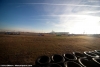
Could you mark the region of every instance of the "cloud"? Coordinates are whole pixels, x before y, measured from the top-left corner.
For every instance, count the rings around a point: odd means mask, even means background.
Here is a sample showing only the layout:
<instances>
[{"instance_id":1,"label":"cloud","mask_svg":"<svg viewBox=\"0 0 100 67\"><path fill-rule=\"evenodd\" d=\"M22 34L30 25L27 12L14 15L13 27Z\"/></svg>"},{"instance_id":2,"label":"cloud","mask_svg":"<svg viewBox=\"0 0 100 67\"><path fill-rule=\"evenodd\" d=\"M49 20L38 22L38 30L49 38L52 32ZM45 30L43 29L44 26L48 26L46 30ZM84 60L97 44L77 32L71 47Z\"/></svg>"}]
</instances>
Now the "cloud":
<instances>
[{"instance_id":1,"label":"cloud","mask_svg":"<svg viewBox=\"0 0 100 67\"><path fill-rule=\"evenodd\" d=\"M46 15L42 15L40 16L45 16L46 18L49 17L55 18L57 21L52 21L52 19L32 19L35 20L47 20L46 23L46 24L50 25L49 24L54 26L56 28L61 29L66 28L67 31L72 31L79 28L80 27L83 32L84 30L84 29L82 25L86 25L86 29L88 26L91 28L93 29L92 27L94 24L94 27L97 25L100 20L100 4L97 2L100 2L100 1L86 0L76 0L78 1L73 0L69 0L63 1L63 2L59 0L60 1L56 1L55 3L55 1L48 3L50 2L38 3L24 3L22 4L37 5L43 5L44 7L45 12L49 13ZM93 23L92 26L90 26L89 26L91 23ZM89 30L88 28L87 32Z\"/></svg>"},{"instance_id":2,"label":"cloud","mask_svg":"<svg viewBox=\"0 0 100 67\"><path fill-rule=\"evenodd\" d=\"M88 2L100 2L100 0L88 0Z\"/></svg>"},{"instance_id":3,"label":"cloud","mask_svg":"<svg viewBox=\"0 0 100 67\"><path fill-rule=\"evenodd\" d=\"M76 27L74 26L79 23L80 26L83 26L80 24L84 24L89 23L92 21L94 24L94 22L98 23L100 20L100 16L95 15L97 14L100 15L100 14L97 13L100 13L100 5L95 2L92 1L92 3L90 3L90 0L83 0L85 1L82 0L78 1L78 3L74 2L73 0L70 1L73 2L72 1L75 3L69 3L70 4L66 3L68 4L63 3L51 4L46 4L49 5L54 5L49 7L47 6L45 10L49 13L48 14L47 16L51 16L52 18L52 16L58 18L58 22L51 22L52 25L56 27L63 28L67 28L65 29L70 30ZM92 15L95 14L94 16Z\"/></svg>"},{"instance_id":4,"label":"cloud","mask_svg":"<svg viewBox=\"0 0 100 67\"><path fill-rule=\"evenodd\" d=\"M30 19L33 20L50 20L48 19Z\"/></svg>"},{"instance_id":5,"label":"cloud","mask_svg":"<svg viewBox=\"0 0 100 67\"><path fill-rule=\"evenodd\" d=\"M98 23L99 25L100 17L93 16L85 15L70 15L68 16L61 16L59 22L60 23L54 23L52 24L56 27L62 28L66 28L66 30L72 32L79 29L79 27L81 32L84 31L84 28L87 32L91 27L92 30L92 27L99 27L94 29L97 30L95 29L100 29ZM85 29L87 28L89 27L89 29L87 30ZM86 28L82 27L85 26L86 26Z\"/></svg>"},{"instance_id":6,"label":"cloud","mask_svg":"<svg viewBox=\"0 0 100 67\"><path fill-rule=\"evenodd\" d=\"M100 13L100 11L87 11L83 12L88 14L91 13Z\"/></svg>"},{"instance_id":7,"label":"cloud","mask_svg":"<svg viewBox=\"0 0 100 67\"><path fill-rule=\"evenodd\" d=\"M24 4L37 5L49 5L53 6L51 5L60 6L71 6L84 7L100 7L99 5L88 5L82 4L84 5L78 4L61 4L49 3L17 3L20 4Z\"/></svg>"}]
</instances>

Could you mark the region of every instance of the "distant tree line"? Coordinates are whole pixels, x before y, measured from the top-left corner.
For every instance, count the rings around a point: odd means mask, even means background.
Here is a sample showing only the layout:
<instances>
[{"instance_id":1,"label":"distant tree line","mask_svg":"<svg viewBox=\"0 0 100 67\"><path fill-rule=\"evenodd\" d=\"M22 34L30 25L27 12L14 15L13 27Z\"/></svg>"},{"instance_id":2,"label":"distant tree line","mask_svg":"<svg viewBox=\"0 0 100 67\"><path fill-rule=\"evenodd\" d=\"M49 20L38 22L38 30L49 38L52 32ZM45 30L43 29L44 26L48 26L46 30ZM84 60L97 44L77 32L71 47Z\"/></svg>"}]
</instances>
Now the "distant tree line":
<instances>
[{"instance_id":1,"label":"distant tree line","mask_svg":"<svg viewBox=\"0 0 100 67\"><path fill-rule=\"evenodd\" d=\"M6 35L20 35L20 32L5 32Z\"/></svg>"}]
</instances>

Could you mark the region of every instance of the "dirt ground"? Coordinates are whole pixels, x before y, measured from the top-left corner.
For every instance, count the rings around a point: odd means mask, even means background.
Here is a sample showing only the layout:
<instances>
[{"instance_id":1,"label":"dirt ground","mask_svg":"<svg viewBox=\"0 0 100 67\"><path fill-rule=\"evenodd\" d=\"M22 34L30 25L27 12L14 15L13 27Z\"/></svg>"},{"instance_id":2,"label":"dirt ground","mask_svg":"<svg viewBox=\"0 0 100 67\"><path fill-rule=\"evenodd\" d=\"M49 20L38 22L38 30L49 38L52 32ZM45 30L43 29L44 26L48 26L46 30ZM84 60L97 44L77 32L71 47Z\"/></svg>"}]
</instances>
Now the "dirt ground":
<instances>
[{"instance_id":1,"label":"dirt ground","mask_svg":"<svg viewBox=\"0 0 100 67\"><path fill-rule=\"evenodd\" d=\"M44 55L50 56L50 57L55 54L58 54L63 55L65 53L80 52L89 51L96 50L100 50L100 39L99 37L85 36L40 36L24 35L0 35L0 64L34 64L35 61L37 57Z\"/></svg>"}]
</instances>

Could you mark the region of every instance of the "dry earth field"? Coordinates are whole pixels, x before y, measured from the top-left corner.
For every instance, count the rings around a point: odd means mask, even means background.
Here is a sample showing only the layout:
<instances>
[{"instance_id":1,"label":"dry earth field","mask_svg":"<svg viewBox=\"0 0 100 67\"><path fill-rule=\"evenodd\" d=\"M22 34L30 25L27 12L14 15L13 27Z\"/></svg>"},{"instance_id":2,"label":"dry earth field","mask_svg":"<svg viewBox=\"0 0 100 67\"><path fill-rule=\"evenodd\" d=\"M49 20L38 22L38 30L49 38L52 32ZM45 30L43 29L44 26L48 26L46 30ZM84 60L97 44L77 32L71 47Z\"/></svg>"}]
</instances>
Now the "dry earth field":
<instances>
[{"instance_id":1,"label":"dry earth field","mask_svg":"<svg viewBox=\"0 0 100 67\"><path fill-rule=\"evenodd\" d=\"M35 61L37 57L41 56L42 55L52 56L54 54L59 54L61 55L65 53L70 53L74 51L78 52L82 52L92 50L96 50L94 49L100 50L100 39L99 37L81 36L41 36L25 35L0 35L0 64L34 64Z\"/></svg>"}]
</instances>

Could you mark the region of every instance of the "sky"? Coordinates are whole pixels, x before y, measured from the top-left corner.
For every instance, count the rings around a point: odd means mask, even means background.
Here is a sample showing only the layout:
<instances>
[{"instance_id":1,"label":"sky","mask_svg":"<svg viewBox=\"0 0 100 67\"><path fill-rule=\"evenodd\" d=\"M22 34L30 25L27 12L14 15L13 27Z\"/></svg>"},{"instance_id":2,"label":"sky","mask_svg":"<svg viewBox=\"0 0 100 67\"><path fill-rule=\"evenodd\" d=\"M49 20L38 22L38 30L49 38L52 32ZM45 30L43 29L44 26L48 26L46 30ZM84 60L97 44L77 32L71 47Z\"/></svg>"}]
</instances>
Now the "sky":
<instances>
[{"instance_id":1,"label":"sky","mask_svg":"<svg viewBox=\"0 0 100 67\"><path fill-rule=\"evenodd\" d=\"M58 32L66 32L78 34L84 34L82 33L91 34L99 34L100 32L100 0L0 0L0 31L14 31L31 32L49 32L53 31Z\"/></svg>"}]
</instances>

